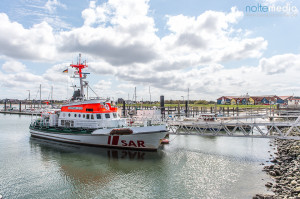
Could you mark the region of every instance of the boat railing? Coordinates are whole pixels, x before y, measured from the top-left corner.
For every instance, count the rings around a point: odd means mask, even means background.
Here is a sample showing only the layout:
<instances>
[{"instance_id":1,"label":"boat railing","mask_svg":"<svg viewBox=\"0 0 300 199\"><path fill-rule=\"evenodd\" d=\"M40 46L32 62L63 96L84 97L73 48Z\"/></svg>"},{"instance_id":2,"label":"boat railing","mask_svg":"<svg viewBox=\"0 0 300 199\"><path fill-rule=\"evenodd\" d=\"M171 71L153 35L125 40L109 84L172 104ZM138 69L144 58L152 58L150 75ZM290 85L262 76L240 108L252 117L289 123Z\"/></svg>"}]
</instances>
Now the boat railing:
<instances>
[{"instance_id":1,"label":"boat railing","mask_svg":"<svg viewBox=\"0 0 300 199\"><path fill-rule=\"evenodd\" d=\"M127 119L127 123L131 125L136 125L149 126L156 125L165 124L166 120L159 115L150 117L142 116L134 116L133 118L129 118Z\"/></svg>"},{"instance_id":2,"label":"boat railing","mask_svg":"<svg viewBox=\"0 0 300 199\"><path fill-rule=\"evenodd\" d=\"M31 121L31 126L35 127L39 127L43 128L41 127L49 128L50 126L53 127L57 127L58 125L58 121L53 122L53 120L51 123L49 119L43 119L39 117L41 115L39 114L32 114Z\"/></svg>"}]
</instances>

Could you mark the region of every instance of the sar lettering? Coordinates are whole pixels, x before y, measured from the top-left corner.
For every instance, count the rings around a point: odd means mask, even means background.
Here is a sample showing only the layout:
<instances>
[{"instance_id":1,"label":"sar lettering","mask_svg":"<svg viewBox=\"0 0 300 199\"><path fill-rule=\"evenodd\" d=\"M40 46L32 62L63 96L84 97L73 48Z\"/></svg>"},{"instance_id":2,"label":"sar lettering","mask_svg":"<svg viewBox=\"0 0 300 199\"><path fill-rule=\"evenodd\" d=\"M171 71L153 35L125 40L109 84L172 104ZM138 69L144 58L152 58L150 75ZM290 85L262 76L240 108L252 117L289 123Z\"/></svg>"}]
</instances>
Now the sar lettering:
<instances>
[{"instance_id":1,"label":"sar lettering","mask_svg":"<svg viewBox=\"0 0 300 199\"><path fill-rule=\"evenodd\" d=\"M137 147L145 147L145 145L143 144L145 144L143 140L137 140L136 142L131 140L127 143L126 140L121 140L122 146Z\"/></svg>"}]
</instances>

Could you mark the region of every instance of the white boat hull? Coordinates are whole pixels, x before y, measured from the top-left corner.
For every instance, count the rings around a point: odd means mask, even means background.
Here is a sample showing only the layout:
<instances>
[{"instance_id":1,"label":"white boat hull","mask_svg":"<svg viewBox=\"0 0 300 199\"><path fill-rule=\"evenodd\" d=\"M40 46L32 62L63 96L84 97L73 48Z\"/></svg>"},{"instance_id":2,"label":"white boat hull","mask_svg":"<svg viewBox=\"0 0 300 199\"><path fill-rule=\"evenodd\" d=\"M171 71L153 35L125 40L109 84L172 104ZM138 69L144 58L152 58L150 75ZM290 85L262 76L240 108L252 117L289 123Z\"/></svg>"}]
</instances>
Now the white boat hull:
<instances>
[{"instance_id":1,"label":"white boat hull","mask_svg":"<svg viewBox=\"0 0 300 199\"><path fill-rule=\"evenodd\" d=\"M98 134L79 134L57 133L49 132L40 130L30 129L31 136L36 137L53 140L63 142L79 144L86 145L104 147L122 148L142 150L157 150L160 145L160 140L166 137L167 131L163 131L145 132L127 135L120 135Z\"/></svg>"}]
</instances>

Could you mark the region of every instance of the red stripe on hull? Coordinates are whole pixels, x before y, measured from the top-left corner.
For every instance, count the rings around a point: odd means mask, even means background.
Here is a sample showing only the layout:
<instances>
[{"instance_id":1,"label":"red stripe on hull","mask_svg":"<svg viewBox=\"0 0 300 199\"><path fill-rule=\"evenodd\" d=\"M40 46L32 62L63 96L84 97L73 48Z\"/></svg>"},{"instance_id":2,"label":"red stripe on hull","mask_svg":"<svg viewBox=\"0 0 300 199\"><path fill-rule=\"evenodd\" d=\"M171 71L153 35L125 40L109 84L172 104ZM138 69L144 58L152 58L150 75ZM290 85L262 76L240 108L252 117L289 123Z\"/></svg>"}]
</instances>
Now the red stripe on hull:
<instances>
[{"instance_id":1,"label":"red stripe on hull","mask_svg":"<svg viewBox=\"0 0 300 199\"><path fill-rule=\"evenodd\" d=\"M112 145L118 145L119 137L120 136L113 136Z\"/></svg>"}]
</instances>

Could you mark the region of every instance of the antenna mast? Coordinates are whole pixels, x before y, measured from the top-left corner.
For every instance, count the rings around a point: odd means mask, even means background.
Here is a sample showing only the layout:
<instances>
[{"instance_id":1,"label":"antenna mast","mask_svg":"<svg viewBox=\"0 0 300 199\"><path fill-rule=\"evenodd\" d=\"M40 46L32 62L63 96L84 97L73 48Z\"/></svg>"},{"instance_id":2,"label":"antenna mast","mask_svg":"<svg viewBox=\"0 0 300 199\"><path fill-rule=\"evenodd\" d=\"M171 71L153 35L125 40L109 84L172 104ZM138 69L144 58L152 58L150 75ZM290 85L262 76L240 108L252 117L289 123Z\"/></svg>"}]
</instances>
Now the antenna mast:
<instances>
[{"instance_id":1,"label":"antenna mast","mask_svg":"<svg viewBox=\"0 0 300 199\"><path fill-rule=\"evenodd\" d=\"M87 63L85 61L84 65L82 62L81 64L81 55L79 52L79 61L77 65L73 64L71 64L69 65L73 68L76 68L78 71L78 73L80 81L80 97L83 101L84 99L84 92L83 85L84 87L83 83L83 79L85 79L86 75L84 77L82 76L83 72L82 74L82 69L86 68L87 67L89 66L85 64Z\"/></svg>"}]
</instances>

